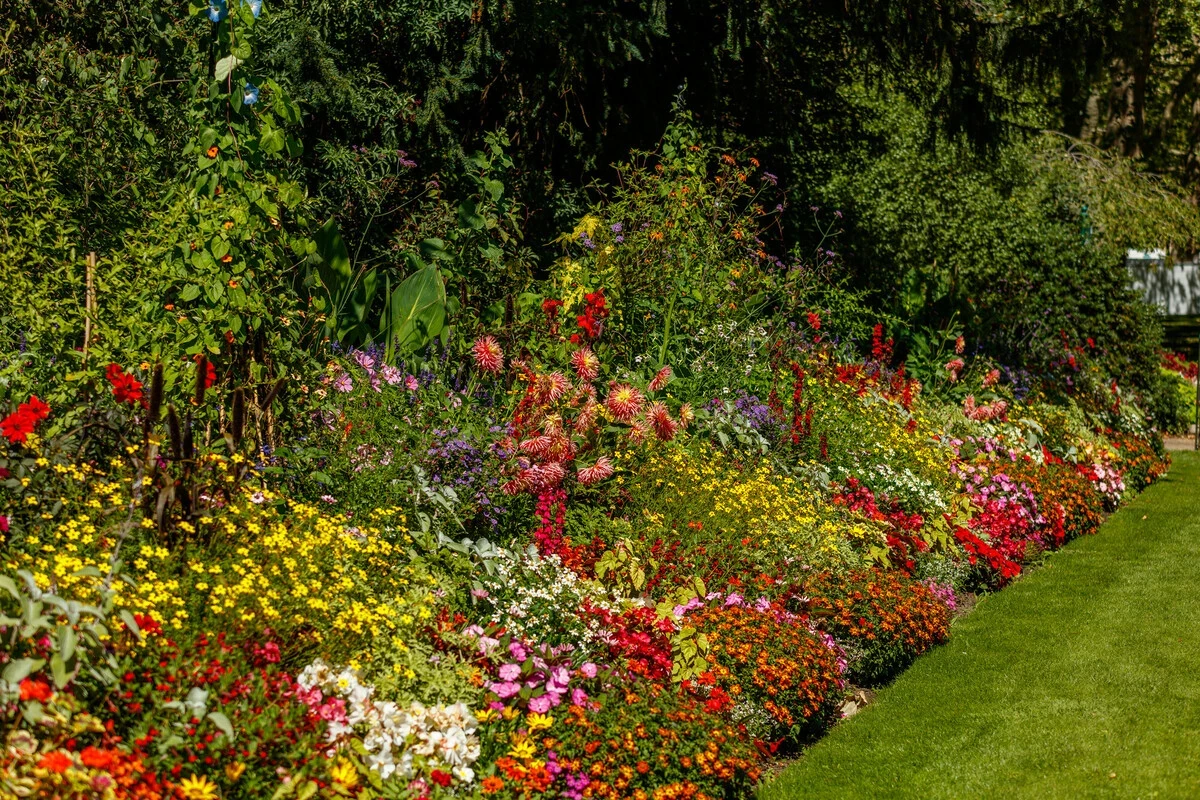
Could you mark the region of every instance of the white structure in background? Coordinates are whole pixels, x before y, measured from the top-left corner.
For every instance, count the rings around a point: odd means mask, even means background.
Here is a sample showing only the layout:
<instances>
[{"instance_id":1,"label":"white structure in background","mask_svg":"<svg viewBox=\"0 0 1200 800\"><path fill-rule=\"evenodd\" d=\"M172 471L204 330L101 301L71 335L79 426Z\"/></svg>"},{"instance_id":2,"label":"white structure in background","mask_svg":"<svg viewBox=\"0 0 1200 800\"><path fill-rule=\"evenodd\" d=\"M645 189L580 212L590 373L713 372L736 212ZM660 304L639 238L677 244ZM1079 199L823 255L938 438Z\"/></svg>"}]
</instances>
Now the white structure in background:
<instances>
[{"instance_id":1,"label":"white structure in background","mask_svg":"<svg viewBox=\"0 0 1200 800\"><path fill-rule=\"evenodd\" d=\"M1165 263L1166 252L1162 250L1143 251L1129 250L1125 259L1133 288L1141 293L1147 301L1162 308L1166 316L1200 316L1200 263L1190 262L1185 263L1175 262L1167 267Z\"/></svg>"}]
</instances>

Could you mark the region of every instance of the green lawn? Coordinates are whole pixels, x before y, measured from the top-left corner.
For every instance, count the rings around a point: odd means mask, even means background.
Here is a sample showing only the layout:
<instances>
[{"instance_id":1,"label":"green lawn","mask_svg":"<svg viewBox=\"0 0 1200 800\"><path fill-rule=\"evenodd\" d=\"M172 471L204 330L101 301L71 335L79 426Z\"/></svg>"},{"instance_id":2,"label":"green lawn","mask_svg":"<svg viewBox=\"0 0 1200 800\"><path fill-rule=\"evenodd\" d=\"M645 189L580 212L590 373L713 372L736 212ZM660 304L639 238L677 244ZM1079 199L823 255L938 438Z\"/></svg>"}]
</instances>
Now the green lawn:
<instances>
[{"instance_id":1,"label":"green lawn","mask_svg":"<svg viewBox=\"0 0 1200 800\"><path fill-rule=\"evenodd\" d=\"M833 731L760 792L762 800L790 798L1080 798L1200 798L1200 457L1180 452L1169 475L1112 517L1096 536L1075 542L1049 558L1047 565L982 603L953 626L950 642L919 661L879 694L877 702Z\"/></svg>"}]
</instances>

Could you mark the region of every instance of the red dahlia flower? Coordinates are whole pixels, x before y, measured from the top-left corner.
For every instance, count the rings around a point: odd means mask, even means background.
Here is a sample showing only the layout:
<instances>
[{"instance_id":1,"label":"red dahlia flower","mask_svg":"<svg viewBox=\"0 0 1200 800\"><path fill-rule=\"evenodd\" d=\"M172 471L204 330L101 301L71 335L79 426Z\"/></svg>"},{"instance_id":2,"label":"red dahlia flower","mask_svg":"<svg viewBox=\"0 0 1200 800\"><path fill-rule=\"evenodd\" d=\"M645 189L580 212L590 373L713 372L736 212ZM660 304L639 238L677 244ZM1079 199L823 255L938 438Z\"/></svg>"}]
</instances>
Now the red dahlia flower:
<instances>
[{"instance_id":1,"label":"red dahlia flower","mask_svg":"<svg viewBox=\"0 0 1200 800\"><path fill-rule=\"evenodd\" d=\"M585 486L592 485L609 477L614 473L614 468L611 460L606 456L600 456L592 466L581 469L577 472L577 478L580 483Z\"/></svg>"},{"instance_id":2,"label":"red dahlia flower","mask_svg":"<svg viewBox=\"0 0 1200 800\"><path fill-rule=\"evenodd\" d=\"M669 383L673 376L672 370L670 366L665 366L658 371L647 387L648 391L653 392L661 391Z\"/></svg>"},{"instance_id":3,"label":"red dahlia flower","mask_svg":"<svg viewBox=\"0 0 1200 800\"><path fill-rule=\"evenodd\" d=\"M143 384L136 379L133 375L125 372L122 367L114 363L108 366L106 370L106 378L113 387L113 395L118 402L146 406L143 391Z\"/></svg>"}]
</instances>

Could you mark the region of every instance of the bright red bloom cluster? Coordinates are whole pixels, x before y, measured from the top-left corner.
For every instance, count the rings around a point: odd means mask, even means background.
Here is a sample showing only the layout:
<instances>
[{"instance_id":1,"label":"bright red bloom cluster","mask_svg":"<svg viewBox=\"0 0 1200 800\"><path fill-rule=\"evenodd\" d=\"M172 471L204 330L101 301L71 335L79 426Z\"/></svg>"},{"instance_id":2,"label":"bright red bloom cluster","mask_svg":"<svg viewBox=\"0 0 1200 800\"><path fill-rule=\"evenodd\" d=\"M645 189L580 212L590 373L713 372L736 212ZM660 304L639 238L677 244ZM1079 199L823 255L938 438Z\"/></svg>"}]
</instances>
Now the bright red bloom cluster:
<instances>
[{"instance_id":1,"label":"bright red bloom cluster","mask_svg":"<svg viewBox=\"0 0 1200 800\"><path fill-rule=\"evenodd\" d=\"M646 607L632 608L618 614L601 608L587 607L585 613L596 618L611 635L609 642L610 654L630 672L655 681L664 681L670 677L672 669L672 647L670 637L674 630L673 622L659 618L654 609Z\"/></svg>"},{"instance_id":2,"label":"bright red bloom cluster","mask_svg":"<svg viewBox=\"0 0 1200 800\"><path fill-rule=\"evenodd\" d=\"M42 401L36 396L31 396L28 401L19 405L17 411L0 421L0 433L13 444L24 444L29 434L33 433L38 423L49 415L50 411L49 406Z\"/></svg>"},{"instance_id":3,"label":"bright red bloom cluster","mask_svg":"<svg viewBox=\"0 0 1200 800\"><path fill-rule=\"evenodd\" d=\"M576 317L577 324L583 333L572 334L570 341L575 344L580 344L587 340L593 340L599 337L603 328L603 322L609 315L609 311L603 288L585 295L585 305L584 312Z\"/></svg>"},{"instance_id":4,"label":"bright red bloom cluster","mask_svg":"<svg viewBox=\"0 0 1200 800\"><path fill-rule=\"evenodd\" d=\"M999 551L988 544L965 528L958 528L955 532L955 537L962 546L967 555L968 562L973 565L986 565L998 574L998 584L1002 586L1020 574L1021 570L1020 565L1008 559Z\"/></svg>"},{"instance_id":5,"label":"bright red bloom cluster","mask_svg":"<svg viewBox=\"0 0 1200 800\"><path fill-rule=\"evenodd\" d=\"M106 378L112 386L113 395L118 402L146 407L147 403L144 397L143 386L133 375L124 371L122 367L114 363L106 367Z\"/></svg>"}]
</instances>

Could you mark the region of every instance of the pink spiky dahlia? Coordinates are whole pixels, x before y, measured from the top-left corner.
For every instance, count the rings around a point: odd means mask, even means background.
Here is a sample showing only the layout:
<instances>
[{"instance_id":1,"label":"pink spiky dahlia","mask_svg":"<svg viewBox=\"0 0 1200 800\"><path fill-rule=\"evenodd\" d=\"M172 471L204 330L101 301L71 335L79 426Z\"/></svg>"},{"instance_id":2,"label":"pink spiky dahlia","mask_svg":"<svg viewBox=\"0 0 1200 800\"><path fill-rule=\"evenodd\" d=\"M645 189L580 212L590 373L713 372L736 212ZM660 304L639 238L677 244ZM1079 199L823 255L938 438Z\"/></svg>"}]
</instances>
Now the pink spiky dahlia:
<instances>
[{"instance_id":1,"label":"pink spiky dahlia","mask_svg":"<svg viewBox=\"0 0 1200 800\"><path fill-rule=\"evenodd\" d=\"M658 392L665 388L671 380L673 376L672 368L668 365L661 368L647 386L648 391L653 392Z\"/></svg>"},{"instance_id":2,"label":"pink spiky dahlia","mask_svg":"<svg viewBox=\"0 0 1200 800\"><path fill-rule=\"evenodd\" d=\"M641 391L634 387L627 384L613 384L604 403L615 420L625 423L631 422L643 408L645 398Z\"/></svg>"},{"instance_id":3,"label":"pink spiky dahlia","mask_svg":"<svg viewBox=\"0 0 1200 800\"><path fill-rule=\"evenodd\" d=\"M600 360L590 348L585 346L571 354L570 363L580 381L589 382L594 381L600 374Z\"/></svg>"},{"instance_id":4,"label":"pink spiky dahlia","mask_svg":"<svg viewBox=\"0 0 1200 800\"><path fill-rule=\"evenodd\" d=\"M614 473L614 469L611 459L606 456L600 456L593 465L577 471L577 479L583 485L587 486L592 485L609 477Z\"/></svg>"},{"instance_id":5,"label":"pink spiky dahlia","mask_svg":"<svg viewBox=\"0 0 1200 800\"><path fill-rule=\"evenodd\" d=\"M503 370L504 362L503 352L497 340L492 335L484 335L475 341L471 350L476 367L483 371L491 373L498 373Z\"/></svg>"}]
</instances>

